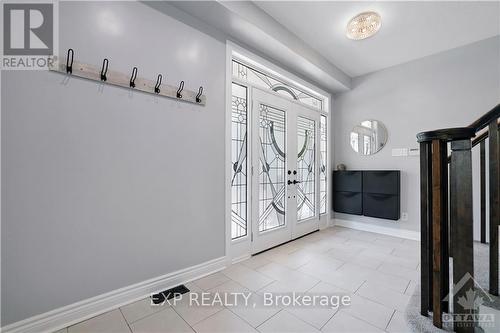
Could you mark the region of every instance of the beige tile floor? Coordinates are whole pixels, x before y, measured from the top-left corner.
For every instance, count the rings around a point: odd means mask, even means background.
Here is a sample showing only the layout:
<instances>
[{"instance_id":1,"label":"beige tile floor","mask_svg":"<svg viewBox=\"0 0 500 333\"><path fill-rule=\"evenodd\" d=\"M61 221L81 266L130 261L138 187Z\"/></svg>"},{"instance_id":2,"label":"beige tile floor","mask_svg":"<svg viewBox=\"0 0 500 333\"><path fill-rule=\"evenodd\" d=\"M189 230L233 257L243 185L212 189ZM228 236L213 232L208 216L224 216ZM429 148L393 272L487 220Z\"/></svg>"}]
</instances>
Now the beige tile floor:
<instances>
[{"instance_id":1,"label":"beige tile floor","mask_svg":"<svg viewBox=\"0 0 500 333\"><path fill-rule=\"evenodd\" d=\"M253 304L263 304L263 292L301 292L312 294L350 295L352 304L348 307L338 309L322 308L275 307L215 306L189 306L187 294L178 304L152 308L149 298L139 301L63 329L57 333L92 332L125 332L129 333L150 332L385 332L391 333L408 332L402 315L419 278L419 242L339 227L334 227L307 236L253 257L219 272L186 284L192 292L248 292Z\"/></svg>"}]
</instances>

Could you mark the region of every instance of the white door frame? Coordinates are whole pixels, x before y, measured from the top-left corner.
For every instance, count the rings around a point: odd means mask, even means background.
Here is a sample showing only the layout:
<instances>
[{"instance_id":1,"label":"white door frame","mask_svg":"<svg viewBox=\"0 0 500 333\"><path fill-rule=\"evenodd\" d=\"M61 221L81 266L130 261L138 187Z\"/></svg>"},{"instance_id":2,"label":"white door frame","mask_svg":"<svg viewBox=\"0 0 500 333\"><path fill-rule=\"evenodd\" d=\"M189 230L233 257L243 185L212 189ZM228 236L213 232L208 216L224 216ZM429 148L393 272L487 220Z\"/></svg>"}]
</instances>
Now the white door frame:
<instances>
[{"instance_id":1,"label":"white door frame","mask_svg":"<svg viewBox=\"0 0 500 333\"><path fill-rule=\"evenodd\" d=\"M331 225L331 186L330 177L332 170L333 150L332 137L331 100L332 102L331 94L305 81L294 74L284 70L272 63L250 52L230 41L226 42L226 100L225 129L225 203L225 252L228 265L245 259L251 256L251 235L248 231L246 236L233 240L231 238L231 177L232 173L231 164L231 122L232 100L232 82L240 83L250 88L252 85L246 82L239 82L232 77L232 62L233 58L243 60L251 66L278 78L283 81L304 90L320 96L323 100L324 106L323 110L315 110L318 114L327 116L327 188L326 213L320 215L320 229L326 228ZM248 214L248 221L251 221L252 216ZM292 100L292 103L302 104ZM318 197L320 192L318 188Z\"/></svg>"}]
</instances>

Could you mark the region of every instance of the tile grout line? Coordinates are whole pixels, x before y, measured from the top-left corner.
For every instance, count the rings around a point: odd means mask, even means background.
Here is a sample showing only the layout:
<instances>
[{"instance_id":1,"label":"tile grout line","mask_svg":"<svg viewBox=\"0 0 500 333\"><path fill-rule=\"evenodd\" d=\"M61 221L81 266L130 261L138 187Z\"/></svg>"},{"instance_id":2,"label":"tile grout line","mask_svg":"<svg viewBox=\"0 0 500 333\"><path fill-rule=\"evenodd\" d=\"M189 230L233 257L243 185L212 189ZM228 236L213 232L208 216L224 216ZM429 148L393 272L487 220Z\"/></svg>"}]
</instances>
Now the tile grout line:
<instances>
[{"instance_id":1,"label":"tile grout line","mask_svg":"<svg viewBox=\"0 0 500 333\"><path fill-rule=\"evenodd\" d=\"M199 286L196 282L198 280L191 281L193 282L192 283L203 291L205 292L209 290L220 286L229 281L225 281L221 283L218 283L218 284L211 287L207 289L205 289ZM212 275L219 273L221 274L228 279L231 280L231 278L220 271L219 271L201 278L202 279L203 279ZM197 279L199 280L201 279Z\"/></svg>"},{"instance_id":2,"label":"tile grout line","mask_svg":"<svg viewBox=\"0 0 500 333\"><path fill-rule=\"evenodd\" d=\"M142 320L150 317L158 313L165 311L173 306L170 305L165 308L154 312L146 315L147 316L142 317L131 322L129 324L134 324ZM120 310L121 312L121 308L119 308ZM129 303L132 304L134 303ZM122 314L123 316L123 311ZM128 323L128 321L126 322ZM126 318L125 319L126 321Z\"/></svg>"},{"instance_id":3,"label":"tile grout line","mask_svg":"<svg viewBox=\"0 0 500 333\"><path fill-rule=\"evenodd\" d=\"M289 314L296 318L297 319L301 321L307 325L315 329L318 329L315 326L307 322L301 318L297 316L292 312L288 311L285 310L287 309L282 309L285 311Z\"/></svg>"},{"instance_id":4,"label":"tile grout line","mask_svg":"<svg viewBox=\"0 0 500 333\"><path fill-rule=\"evenodd\" d=\"M365 300L367 300L377 304L386 308L390 310L392 310L396 311L396 309L392 308L393 307L382 303L378 300L375 300L373 299L360 294L356 294L356 296L363 298ZM402 294L401 295L410 297L410 296Z\"/></svg>"},{"instance_id":5,"label":"tile grout line","mask_svg":"<svg viewBox=\"0 0 500 333\"><path fill-rule=\"evenodd\" d=\"M350 316L363 322L371 326L380 330L384 330L380 328L380 327L373 324L367 321L363 318L358 317L356 314L345 313L345 314Z\"/></svg>"},{"instance_id":6,"label":"tile grout line","mask_svg":"<svg viewBox=\"0 0 500 333\"><path fill-rule=\"evenodd\" d=\"M213 316L223 310L224 307L221 309L212 314L201 320L200 320L192 325L187 322L179 312L175 310L175 307L172 307L172 308L177 315L195 332L197 331L194 328L195 325L197 325L207 319Z\"/></svg>"},{"instance_id":7,"label":"tile grout line","mask_svg":"<svg viewBox=\"0 0 500 333\"><path fill-rule=\"evenodd\" d=\"M360 295L356 293L359 291L357 290L361 289L361 287L368 281L366 280L364 280L361 284L353 293L354 294Z\"/></svg>"},{"instance_id":8,"label":"tile grout line","mask_svg":"<svg viewBox=\"0 0 500 333\"><path fill-rule=\"evenodd\" d=\"M260 327L266 323L268 321L277 315L285 309L282 308L274 314L268 318L263 322L254 328L258 330L259 328Z\"/></svg>"},{"instance_id":9,"label":"tile grout line","mask_svg":"<svg viewBox=\"0 0 500 333\"><path fill-rule=\"evenodd\" d=\"M345 265L346 265L347 261L338 259L338 260L342 261L342 264L335 269L334 271L337 271Z\"/></svg>"},{"instance_id":10,"label":"tile grout line","mask_svg":"<svg viewBox=\"0 0 500 333\"><path fill-rule=\"evenodd\" d=\"M303 292L304 294L308 292L318 285L323 282L320 278L319 281L316 283L310 288L309 288Z\"/></svg>"},{"instance_id":11,"label":"tile grout line","mask_svg":"<svg viewBox=\"0 0 500 333\"><path fill-rule=\"evenodd\" d=\"M123 313L121 309L122 308L118 308L119 311L129 330L131 332L129 333L133 333L133 332L130 326Z\"/></svg>"},{"instance_id":12,"label":"tile grout line","mask_svg":"<svg viewBox=\"0 0 500 333\"><path fill-rule=\"evenodd\" d=\"M197 325L210 318L220 312L226 309L239 318L249 325L251 327L257 330L257 327L255 327L250 323L246 320L233 311L228 307L224 305L223 304L223 309L222 309L207 317L201 320L195 324L193 325ZM225 276L230 280L223 283L223 284L228 282L231 281L238 284L239 285L246 289L248 289L248 292L250 292L250 294L254 294L259 296L259 294L257 294L257 291L253 291L247 288L241 284L237 281L228 276L223 273L221 273ZM262 289L276 281L273 280L261 288ZM245 267L258 273L263 274L259 272L258 272L254 269L253 269L246 266ZM195 331L196 333L196 331L193 326L189 326Z\"/></svg>"},{"instance_id":13,"label":"tile grout line","mask_svg":"<svg viewBox=\"0 0 500 333\"><path fill-rule=\"evenodd\" d=\"M232 313L249 325L251 327L257 330L257 327L264 323L267 319L264 322L260 324L256 326L254 326L244 318L239 315L235 312L231 310L232 309L225 306L225 308L229 310ZM267 318L269 319L273 316L275 315L274 313L271 317ZM280 309L276 314L282 310Z\"/></svg>"},{"instance_id":14,"label":"tile grout line","mask_svg":"<svg viewBox=\"0 0 500 333\"><path fill-rule=\"evenodd\" d=\"M408 284L405 289L403 293L403 294L407 294L405 293L407 292L410 285L412 281L410 278L410 282L409 280Z\"/></svg>"},{"instance_id":15,"label":"tile grout line","mask_svg":"<svg viewBox=\"0 0 500 333\"><path fill-rule=\"evenodd\" d=\"M258 293L262 291L262 290L270 285L275 282L278 282L278 280L274 280L274 278L272 281L266 284L260 288L254 291L256 293Z\"/></svg>"},{"instance_id":16,"label":"tile grout line","mask_svg":"<svg viewBox=\"0 0 500 333\"><path fill-rule=\"evenodd\" d=\"M331 317L323 324L319 330L322 331L322 330L332 319L338 312L339 314L340 308L340 306Z\"/></svg>"},{"instance_id":17,"label":"tile grout line","mask_svg":"<svg viewBox=\"0 0 500 333\"><path fill-rule=\"evenodd\" d=\"M385 331L387 331L387 329L389 326L396 312L396 310L394 310L391 316L391 317L388 322L384 330Z\"/></svg>"},{"instance_id":18,"label":"tile grout line","mask_svg":"<svg viewBox=\"0 0 500 333\"><path fill-rule=\"evenodd\" d=\"M190 327L192 331L196 332L192 326L180 315L181 314L177 312L173 306L171 306L172 309L177 315L178 316Z\"/></svg>"}]
</instances>

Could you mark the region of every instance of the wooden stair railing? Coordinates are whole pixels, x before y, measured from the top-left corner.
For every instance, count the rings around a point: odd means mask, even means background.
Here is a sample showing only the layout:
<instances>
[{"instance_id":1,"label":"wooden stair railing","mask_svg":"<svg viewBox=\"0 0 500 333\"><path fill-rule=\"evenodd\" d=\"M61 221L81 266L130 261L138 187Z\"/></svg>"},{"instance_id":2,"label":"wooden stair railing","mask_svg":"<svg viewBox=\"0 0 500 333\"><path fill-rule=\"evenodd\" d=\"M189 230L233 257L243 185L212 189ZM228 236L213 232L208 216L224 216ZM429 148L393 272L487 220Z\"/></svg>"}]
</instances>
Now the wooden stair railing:
<instances>
[{"instance_id":1,"label":"wooden stair railing","mask_svg":"<svg viewBox=\"0 0 500 333\"><path fill-rule=\"evenodd\" d=\"M476 133L476 136L472 140L472 148L480 144L480 242L484 244L487 243L486 238L486 177L486 155L485 151L486 147L485 141L489 136L489 126L481 131ZM500 119L497 122L497 128L500 129ZM448 156L448 163L452 162L451 161L451 156Z\"/></svg>"},{"instance_id":2,"label":"wooden stair railing","mask_svg":"<svg viewBox=\"0 0 500 333\"><path fill-rule=\"evenodd\" d=\"M456 332L473 332L476 324L475 310L464 307L458 299L470 297L466 293L474 288L473 227L472 196L472 165L471 150L474 145L480 144L481 162L485 161L485 147L484 140L489 136L489 169L490 207L489 242L490 252L489 269L490 293L498 296L498 244L500 172L500 146L499 133L500 103L489 112L467 127L443 129L419 133L417 137L420 147L421 207L421 314L427 316L432 312L433 324L440 329L443 325L443 313L448 313ZM450 293L449 257L453 257L453 270L451 278L455 289ZM485 198L485 165L483 164L481 183L481 197ZM481 230L482 241L485 237L485 225ZM448 142L451 146L451 156L448 158ZM476 134L488 126L487 133Z\"/></svg>"},{"instance_id":3,"label":"wooden stair railing","mask_svg":"<svg viewBox=\"0 0 500 333\"><path fill-rule=\"evenodd\" d=\"M485 142L489 135L489 125L488 129L476 134L476 136L472 141L472 148L479 144L480 146L480 210L480 240L482 244L487 243L486 238L486 228L487 230L486 221L486 146ZM500 129L500 120L497 123L497 129Z\"/></svg>"}]
</instances>

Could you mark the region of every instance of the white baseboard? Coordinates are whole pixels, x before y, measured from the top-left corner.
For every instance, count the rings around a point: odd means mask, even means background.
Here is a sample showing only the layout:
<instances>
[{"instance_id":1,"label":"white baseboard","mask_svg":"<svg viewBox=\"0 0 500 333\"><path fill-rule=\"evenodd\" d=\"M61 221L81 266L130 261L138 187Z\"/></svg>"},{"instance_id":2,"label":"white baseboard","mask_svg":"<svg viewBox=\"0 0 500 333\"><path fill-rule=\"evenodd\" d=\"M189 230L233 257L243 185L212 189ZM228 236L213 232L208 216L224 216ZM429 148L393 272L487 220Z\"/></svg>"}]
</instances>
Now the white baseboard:
<instances>
[{"instance_id":1,"label":"white baseboard","mask_svg":"<svg viewBox=\"0 0 500 333\"><path fill-rule=\"evenodd\" d=\"M243 255L242 255L238 257L232 258L231 263L232 264L236 264L242 261L249 259L252 256L249 254L245 254Z\"/></svg>"},{"instance_id":2,"label":"white baseboard","mask_svg":"<svg viewBox=\"0 0 500 333\"><path fill-rule=\"evenodd\" d=\"M130 303L141 299L150 295L199 278L224 269L226 265L226 257L221 257L209 261L174 272L119 289L94 297L77 302L60 308L13 323L1 328L0 331L4 333L39 333L52 332Z\"/></svg>"},{"instance_id":3,"label":"white baseboard","mask_svg":"<svg viewBox=\"0 0 500 333\"><path fill-rule=\"evenodd\" d=\"M334 225L339 226L347 227L353 229L365 231L387 235L392 236L413 240L420 241L420 232L403 229L399 229L391 228L365 223L352 221L341 219L333 219Z\"/></svg>"}]
</instances>

